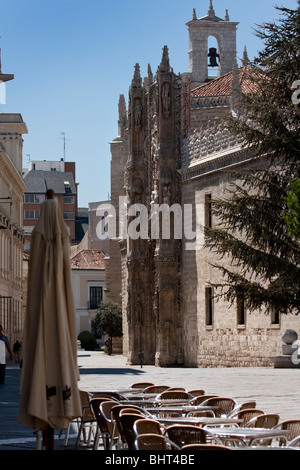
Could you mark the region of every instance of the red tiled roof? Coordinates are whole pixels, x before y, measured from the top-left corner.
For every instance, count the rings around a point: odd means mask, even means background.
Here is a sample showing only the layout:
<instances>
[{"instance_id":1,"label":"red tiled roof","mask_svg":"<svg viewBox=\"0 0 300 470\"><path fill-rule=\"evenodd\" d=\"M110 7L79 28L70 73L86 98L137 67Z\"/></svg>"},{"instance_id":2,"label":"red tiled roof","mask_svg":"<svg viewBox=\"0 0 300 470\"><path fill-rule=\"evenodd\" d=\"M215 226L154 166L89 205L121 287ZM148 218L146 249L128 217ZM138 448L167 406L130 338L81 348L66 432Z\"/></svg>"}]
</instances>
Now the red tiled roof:
<instances>
[{"instance_id":1,"label":"red tiled roof","mask_svg":"<svg viewBox=\"0 0 300 470\"><path fill-rule=\"evenodd\" d=\"M222 96L231 95L232 87L233 73L232 71L218 78L212 80L194 89L191 93L193 97L210 96ZM254 71L248 67L241 67L239 70L240 81L242 92L246 94L251 93L255 93L257 90L257 85L253 79L251 79L251 74L255 74L257 76L266 77L265 75L258 73L258 70Z\"/></svg>"},{"instance_id":2,"label":"red tiled roof","mask_svg":"<svg viewBox=\"0 0 300 470\"><path fill-rule=\"evenodd\" d=\"M105 264L104 259L106 255L102 250L82 250L71 258L71 269L83 269L104 270L105 268Z\"/></svg>"}]
</instances>

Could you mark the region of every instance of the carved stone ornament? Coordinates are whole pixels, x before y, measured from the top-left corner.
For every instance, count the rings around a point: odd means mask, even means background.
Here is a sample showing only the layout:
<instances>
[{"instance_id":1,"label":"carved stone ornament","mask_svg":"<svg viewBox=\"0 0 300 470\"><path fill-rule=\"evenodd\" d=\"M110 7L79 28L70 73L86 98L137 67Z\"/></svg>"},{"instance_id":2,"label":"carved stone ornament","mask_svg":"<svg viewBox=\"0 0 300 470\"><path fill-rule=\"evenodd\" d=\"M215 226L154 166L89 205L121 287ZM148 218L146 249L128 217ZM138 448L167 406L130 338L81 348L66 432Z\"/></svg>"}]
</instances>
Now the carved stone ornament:
<instances>
[{"instance_id":1,"label":"carved stone ornament","mask_svg":"<svg viewBox=\"0 0 300 470\"><path fill-rule=\"evenodd\" d=\"M135 129L138 130L141 128L142 116L142 104L140 99L139 98L135 100L134 105L134 121Z\"/></svg>"},{"instance_id":2,"label":"carved stone ornament","mask_svg":"<svg viewBox=\"0 0 300 470\"><path fill-rule=\"evenodd\" d=\"M170 85L167 83L165 83L162 88L162 99L163 113L167 115L169 114L170 110L171 97L170 90Z\"/></svg>"}]
</instances>

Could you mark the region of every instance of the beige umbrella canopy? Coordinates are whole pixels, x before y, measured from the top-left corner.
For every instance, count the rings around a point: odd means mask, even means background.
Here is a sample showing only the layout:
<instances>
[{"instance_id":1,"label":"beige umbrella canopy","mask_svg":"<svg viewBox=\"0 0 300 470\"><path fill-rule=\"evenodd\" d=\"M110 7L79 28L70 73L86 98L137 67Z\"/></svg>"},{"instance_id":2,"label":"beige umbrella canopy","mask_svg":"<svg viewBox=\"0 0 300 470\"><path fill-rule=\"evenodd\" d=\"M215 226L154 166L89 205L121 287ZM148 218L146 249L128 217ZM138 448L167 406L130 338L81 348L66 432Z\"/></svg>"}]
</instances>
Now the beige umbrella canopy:
<instances>
[{"instance_id":1,"label":"beige umbrella canopy","mask_svg":"<svg viewBox=\"0 0 300 470\"><path fill-rule=\"evenodd\" d=\"M24 327L23 344L23 358L21 378L19 417L19 422L36 430L57 429L65 429L71 420L82 415L78 385L79 376L77 362L76 322L73 291L69 261L69 234L61 214L58 203L55 199L46 199L41 208L40 217L32 233L30 254L27 297L27 308Z\"/></svg>"}]
</instances>

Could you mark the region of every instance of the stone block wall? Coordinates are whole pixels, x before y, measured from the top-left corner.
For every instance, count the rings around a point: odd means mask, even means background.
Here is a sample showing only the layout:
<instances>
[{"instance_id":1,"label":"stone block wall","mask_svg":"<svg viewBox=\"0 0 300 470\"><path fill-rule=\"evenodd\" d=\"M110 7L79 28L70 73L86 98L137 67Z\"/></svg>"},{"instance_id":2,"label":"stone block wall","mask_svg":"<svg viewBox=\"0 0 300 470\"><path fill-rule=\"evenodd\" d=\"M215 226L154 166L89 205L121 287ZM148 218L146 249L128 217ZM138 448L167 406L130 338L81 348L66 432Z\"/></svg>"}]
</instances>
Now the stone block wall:
<instances>
[{"instance_id":1,"label":"stone block wall","mask_svg":"<svg viewBox=\"0 0 300 470\"><path fill-rule=\"evenodd\" d=\"M300 317L295 315L282 315L278 323L273 323L272 315L261 312L249 313L246 308L244 324L238 324L237 305L230 305L223 300L213 300L212 324L208 326L206 320L206 295L205 288L209 286L209 283L221 280L219 271L211 267L210 263L216 260L211 252L203 247L204 237L200 230L195 250L187 250L187 244L183 243L182 263L182 315L184 319L183 331L184 361L186 366L195 367L258 367L273 366L269 358L275 355L282 354L282 336L286 329L293 329L300 335ZM205 194L210 193L212 197L221 196L226 188L227 177L225 173L213 175L186 181L182 187L183 204L191 204L198 208L199 217L196 223L194 220L194 229L204 224L204 206Z\"/></svg>"}]
</instances>

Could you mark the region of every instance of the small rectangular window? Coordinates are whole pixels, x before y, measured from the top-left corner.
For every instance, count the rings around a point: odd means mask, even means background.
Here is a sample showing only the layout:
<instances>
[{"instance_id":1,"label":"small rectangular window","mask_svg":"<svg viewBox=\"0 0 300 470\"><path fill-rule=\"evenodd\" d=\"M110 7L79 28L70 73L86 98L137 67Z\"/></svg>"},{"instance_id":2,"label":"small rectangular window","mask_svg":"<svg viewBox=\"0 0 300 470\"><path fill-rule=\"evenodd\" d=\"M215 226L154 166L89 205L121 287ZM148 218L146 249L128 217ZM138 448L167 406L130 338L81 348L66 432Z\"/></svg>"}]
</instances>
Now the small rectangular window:
<instances>
[{"instance_id":1,"label":"small rectangular window","mask_svg":"<svg viewBox=\"0 0 300 470\"><path fill-rule=\"evenodd\" d=\"M24 203L29 204L40 204L45 201L45 196L41 194L31 194L27 193L29 194L24 194L24 198L23 199Z\"/></svg>"},{"instance_id":2,"label":"small rectangular window","mask_svg":"<svg viewBox=\"0 0 300 470\"><path fill-rule=\"evenodd\" d=\"M64 219L67 220L73 220L75 219L75 215L74 212L64 212Z\"/></svg>"},{"instance_id":3,"label":"small rectangular window","mask_svg":"<svg viewBox=\"0 0 300 470\"><path fill-rule=\"evenodd\" d=\"M205 194L205 209L204 207L205 213L205 219L204 224L205 222L205 228L212 228L212 198L211 194Z\"/></svg>"},{"instance_id":4,"label":"small rectangular window","mask_svg":"<svg viewBox=\"0 0 300 470\"><path fill-rule=\"evenodd\" d=\"M33 194L24 194L24 203L34 203L35 195Z\"/></svg>"},{"instance_id":5,"label":"small rectangular window","mask_svg":"<svg viewBox=\"0 0 300 470\"><path fill-rule=\"evenodd\" d=\"M243 297L241 297L237 299L237 321L238 325L245 325L245 315L246 311L245 306L245 301Z\"/></svg>"},{"instance_id":6,"label":"small rectangular window","mask_svg":"<svg viewBox=\"0 0 300 470\"><path fill-rule=\"evenodd\" d=\"M206 326L212 326L213 322L213 288L211 287L205 287L205 308L206 322Z\"/></svg>"},{"instance_id":7,"label":"small rectangular window","mask_svg":"<svg viewBox=\"0 0 300 470\"><path fill-rule=\"evenodd\" d=\"M40 213L40 211L29 210L25 210L24 213L24 219L30 219L35 220L39 219Z\"/></svg>"},{"instance_id":8,"label":"small rectangular window","mask_svg":"<svg viewBox=\"0 0 300 470\"><path fill-rule=\"evenodd\" d=\"M274 307L273 309L272 307L271 314L271 324L275 325L279 325L280 321L280 315L279 310Z\"/></svg>"},{"instance_id":9,"label":"small rectangular window","mask_svg":"<svg viewBox=\"0 0 300 470\"><path fill-rule=\"evenodd\" d=\"M74 204L74 197L72 196L64 196L64 204Z\"/></svg>"},{"instance_id":10,"label":"small rectangular window","mask_svg":"<svg viewBox=\"0 0 300 470\"><path fill-rule=\"evenodd\" d=\"M102 287L100 286L90 286L89 293L89 309L93 310L94 309L98 309L99 306L101 301L103 300L103 294Z\"/></svg>"}]
</instances>

